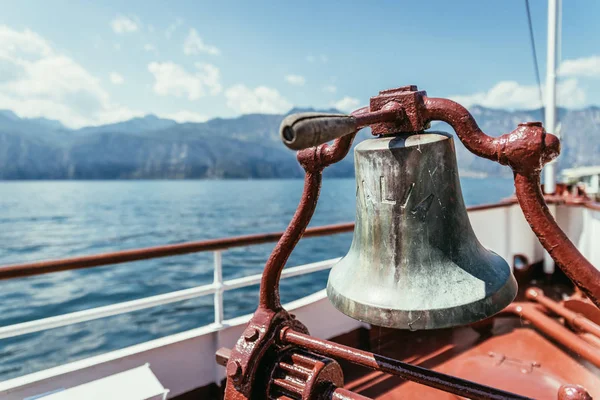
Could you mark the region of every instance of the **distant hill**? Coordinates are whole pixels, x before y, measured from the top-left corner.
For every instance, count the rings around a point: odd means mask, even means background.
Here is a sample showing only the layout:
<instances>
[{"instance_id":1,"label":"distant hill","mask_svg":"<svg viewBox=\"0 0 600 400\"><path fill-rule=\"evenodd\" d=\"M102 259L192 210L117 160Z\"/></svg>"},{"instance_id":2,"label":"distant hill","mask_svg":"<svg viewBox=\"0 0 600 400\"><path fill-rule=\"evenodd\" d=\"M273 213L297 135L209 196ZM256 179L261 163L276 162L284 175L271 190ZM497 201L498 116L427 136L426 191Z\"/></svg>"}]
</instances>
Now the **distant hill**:
<instances>
[{"instance_id":1,"label":"distant hill","mask_svg":"<svg viewBox=\"0 0 600 400\"><path fill-rule=\"evenodd\" d=\"M250 114L231 119L218 118L202 123L180 123L150 115L114 124L70 130L59 122L44 118L22 119L9 110L0 110L0 179L155 179L288 178L301 177L303 173L295 158L295 153L284 147L278 138L278 127L284 115ZM597 164L600 151L600 107L590 107L582 110L559 110L563 140L559 168ZM511 111L492 109L476 106L470 110L483 130L494 136L513 130L519 122L543 120L541 110ZM464 174L491 175L509 174L508 168L472 155L458 141L456 145L460 168ZM346 177L353 176L352 156L325 171L328 176ZM437 122L431 129L452 131L447 125ZM357 142L371 136L366 129L358 135ZM289 112L311 111L311 109L294 109Z\"/></svg>"}]
</instances>

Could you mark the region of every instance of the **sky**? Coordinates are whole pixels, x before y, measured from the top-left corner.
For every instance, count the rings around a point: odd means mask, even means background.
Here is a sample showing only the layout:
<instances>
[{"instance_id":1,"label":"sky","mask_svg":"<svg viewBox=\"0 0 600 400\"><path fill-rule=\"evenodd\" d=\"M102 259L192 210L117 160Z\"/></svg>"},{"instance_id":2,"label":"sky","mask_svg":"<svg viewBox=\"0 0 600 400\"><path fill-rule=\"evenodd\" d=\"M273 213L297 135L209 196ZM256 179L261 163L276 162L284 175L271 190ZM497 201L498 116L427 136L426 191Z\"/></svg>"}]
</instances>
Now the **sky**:
<instances>
[{"instance_id":1,"label":"sky","mask_svg":"<svg viewBox=\"0 0 600 400\"><path fill-rule=\"evenodd\" d=\"M541 106L535 77L524 0L486 1L343 1L182 1L130 1L2 0L0 18L0 109L10 109L23 118L44 117L58 120L70 127L104 124L150 114L185 122L252 113L284 113L293 107L335 108L348 112L363 105L381 89L415 84L432 96L453 98L468 107L477 104L494 108L529 109ZM558 90L558 104L575 109L600 103L600 2L593 0L564 1L562 17L562 40ZM547 13L546 0L530 0L541 78L545 81Z\"/></svg>"}]
</instances>

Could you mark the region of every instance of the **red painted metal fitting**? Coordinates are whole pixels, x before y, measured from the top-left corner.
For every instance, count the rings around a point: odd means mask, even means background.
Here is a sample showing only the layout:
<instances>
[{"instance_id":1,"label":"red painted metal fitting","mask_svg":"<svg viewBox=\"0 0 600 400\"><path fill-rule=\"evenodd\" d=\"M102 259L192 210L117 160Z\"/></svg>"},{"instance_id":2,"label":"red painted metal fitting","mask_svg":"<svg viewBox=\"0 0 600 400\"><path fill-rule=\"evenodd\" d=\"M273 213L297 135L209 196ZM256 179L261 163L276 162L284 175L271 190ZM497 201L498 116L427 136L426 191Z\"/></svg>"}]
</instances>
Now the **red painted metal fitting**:
<instances>
[{"instance_id":1,"label":"red painted metal fitting","mask_svg":"<svg viewBox=\"0 0 600 400\"><path fill-rule=\"evenodd\" d=\"M242 368L241 364L237 361L233 361L233 362L227 364L226 371L228 377L233 380L238 380L242 373Z\"/></svg>"},{"instance_id":2,"label":"red painted metal fitting","mask_svg":"<svg viewBox=\"0 0 600 400\"><path fill-rule=\"evenodd\" d=\"M512 132L493 139L497 147L498 160L501 164L508 165L515 171L526 174L541 171L544 164L554 159L558 156L560 149L560 143L557 137L546 132L540 123L527 123L521 124Z\"/></svg>"},{"instance_id":3,"label":"red painted metal fitting","mask_svg":"<svg viewBox=\"0 0 600 400\"><path fill-rule=\"evenodd\" d=\"M566 384L559 388L558 396L558 400L592 400L591 395L583 387L578 385Z\"/></svg>"},{"instance_id":4,"label":"red painted metal fitting","mask_svg":"<svg viewBox=\"0 0 600 400\"><path fill-rule=\"evenodd\" d=\"M259 336L259 331L255 328L251 326L248 326L245 330L243 334L244 337L247 342L253 342L257 340Z\"/></svg>"},{"instance_id":5,"label":"red painted metal fitting","mask_svg":"<svg viewBox=\"0 0 600 400\"><path fill-rule=\"evenodd\" d=\"M384 90L380 91L378 95L371 98L370 101L369 112L374 112L394 108L401 108L403 111L403 118L399 118L393 122L378 123L371 125L373 135L388 134L402 132L417 132L422 131L427 128L429 124L425 119L425 114L424 98L426 95L426 91L419 91L415 85L410 85L397 88Z\"/></svg>"}]
</instances>

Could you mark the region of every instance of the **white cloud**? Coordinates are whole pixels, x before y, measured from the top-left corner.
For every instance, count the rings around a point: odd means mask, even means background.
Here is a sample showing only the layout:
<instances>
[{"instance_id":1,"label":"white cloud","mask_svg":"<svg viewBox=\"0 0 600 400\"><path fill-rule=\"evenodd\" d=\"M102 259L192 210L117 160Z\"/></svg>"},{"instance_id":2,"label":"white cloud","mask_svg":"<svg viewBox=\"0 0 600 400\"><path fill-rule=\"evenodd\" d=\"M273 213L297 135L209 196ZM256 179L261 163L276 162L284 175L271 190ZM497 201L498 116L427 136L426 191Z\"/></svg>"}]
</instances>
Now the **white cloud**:
<instances>
[{"instance_id":1,"label":"white cloud","mask_svg":"<svg viewBox=\"0 0 600 400\"><path fill-rule=\"evenodd\" d=\"M238 84L228 88L225 92L228 107L229 107L240 113L246 114L249 113L269 113L273 114L287 112L293 105L279 94L277 90L263 86L259 86L253 89L249 88L242 84Z\"/></svg>"},{"instance_id":2,"label":"white cloud","mask_svg":"<svg viewBox=\"0 0 600 400\"><path fill-rule=\"evenodd\" d=\"M327 86L323 87L323 91L327 93L336 93L337 89L338 88L334 85L325 85Z\"/></svg>"},{"instance_id":3,"label":"white cloud","mask_svg":"<svg viewBox=\"0 0 600 400\"><path fill-rule=\"evenodd\" d=\"M528 109L540 107L540 101L539 90L536 85L521 85L514 81L501 81L485 92L480 92L469 95L463 95L451 96L450 98L467 107L478 105L491 108ZM571 108L575 108L584 106L586 101L586 95L582 88L578 86L578 81L575 79L568 79L558 83L557 88L557 98L559 105Z\"/></svg>"},{"instance_id":4,"label":"white cloud","mask_svg":"<svg viewBox=\"0 0 600 400\"><path fill-rule=\"evenodd\" d=\"M205 53L213 55L219 55L220 51L217 47L204 43L203 39L198 35L197 31L193 28L191 28L184 42L184 54L189 55L197 55L201 53Z\"/></svg>"},{"instance_id":5,"label":"white cloud","mask_svg":"<svg viewBox=\"0 0 600 400\"><path fill-rule=\"evenodd\" d=\"M155 46L149 43L146 43L143 47L143 48L146 52L150 52L157 53L157 50Z\"/></svg>"},{"instance_id":6,"label":"white cloud","mask_svg":"<svg viewBox=\"0 0 600 400\"><path fill-rule=\"evenodd\" d=\"M100 35L95 35L93 40L93 44L94 48L98 49L102 47L104 45L104 41Z\"/></svg>"},{"instance_id":7,"label":"white cloud","mask_svg":"<svg viewBox=\"0 0 600 400\"><path fill-rule=\"evenodd\" d=\"M76 127L114 122L143 114L112 102L108 93L101 85L100 81L74 60L56 51L50 43L38 34L27 29L19 31L0 25L0 109L11 109L19 116L28 118L43 117L59 120L67 126Z\"/></svg>"},{"instance_id":8,"label":"white cloud","mask_svg":"<svg viewBox=\"0 0 600 400\"><path fill-rule=\"evenodd\" d=\"M111 72L109 76L110 82L116 85L119 85L123 84L125 80L124 80L123 76L115 72Z\"/></svg>"},{"instance_id":9,"label":"white cloud","mask_svg":"<svg viewBox=\"0 0 600 400\"><path fill-rule=\"evenodd\" d=\"M138 18L132 18L120 15L118 15L109 23L113 31L118 34L130 33L135 32L139 30L139 26L140 24Z\"/></svg>"},{"instance_id":10,"label":"white cloud","mask_svg":"<svg viewBox=\"0 0 600 400\"><path fill-rule=\"evenodd\" d=\"M169 25L165 31L165 35L169 40L175 32L179 27L183 25L183 19L179 18L177 18L173 23Z\"/></svg>"},{"instance_id":11,"label":"white cloud","mask_svg":"<svg viewBox=\"0 0 600 400\"><path fill-rule=\"evenodd\" d=\"M592 56L569 60L565 60L560 64L559 72L561 76L567 76L574 77L578 76L585 77L600 77L600 56Z\"/></svg>"},{"instance_id":12,"label":"white cloud","mask_svg":"<svg viewBox=\"0 0 600 400\"><path fill-rule=\"evenodd\" d=\"M310 55L309 54L306 58L307 62L312 63L314 63L318 61L324 64L328 62L328 60L329 60L327 56L323 54L322 54L318 56Z\"/></svg>"},{"instance_id":13,"label":"white cloud","mask_svg":"<svg viewBox=\"0 0 600 400\"><path fill-rule=\"evenodd\" d=\"M154 92L162 96L171 95L177 97L186 97L190 100L196 100L208 94L215 95L221 92L220 75L219 69L213 65L200 63L194 63L196 71L190 73L183 67L172 62L153 62L148 65L148 70L154 75L155 81L153 87Z\"/></svg>"},{"instance_id":14,"label":"white cloud","mask_svg":"<svg viewBox=\"0 0 600 400\"><path fill-rule=\"evenodd\" d=\"M304 77L299 75L290 74L290 75L285 76L285 80L289 83L296 86L302 86L304 85L306 81Z\"/></svg>"},{"instance_id":15,"label":"white cloud","mask_svg":"<svg viewBox=\"0 0 600 400\"><path fill-rule=\"evenodd\" d=\"M332 103L331 105L336 108L340 110L349 112L354 110L355 109L360 105L360 101L358 99L351 97L347 96L337 101Z\"/></svg>"},{"instance_id":16,"label":"white cloud","mask_svg":"<svg viewBox=\"0 0 600 400\"><path fill-rule=\"evenodd\" d=\"M204 122L209 119L206 115L200 114L192 111L184 110L179 111L171 113L166 113L158 114L159 117L164 118L175 120L175 121L180 123L189 122Z\"/></svg>"}]
</instances>

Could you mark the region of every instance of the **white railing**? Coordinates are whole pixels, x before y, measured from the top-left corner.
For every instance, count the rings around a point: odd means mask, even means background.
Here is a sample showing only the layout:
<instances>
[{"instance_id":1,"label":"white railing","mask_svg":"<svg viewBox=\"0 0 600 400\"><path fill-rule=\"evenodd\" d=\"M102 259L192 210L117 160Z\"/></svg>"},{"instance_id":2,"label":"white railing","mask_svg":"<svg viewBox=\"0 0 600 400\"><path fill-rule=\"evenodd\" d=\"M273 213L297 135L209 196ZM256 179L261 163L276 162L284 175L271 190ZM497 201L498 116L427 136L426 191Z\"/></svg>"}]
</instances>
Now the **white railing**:
<instances>
[{"instance_id":1,"label":"white railing","mask_svg":"<svg viewBox=\"0 0 600 400\"><path fill-rule=\"evenodd\" d=\"M259 284L261 280L261 273L231 280L223 281L222 272L222 250L213 251L214 257L214 283L168 293L86 310L0 327L0 339L8 338L84 322L131 312L199 297L214 294L214 324L224 327L223 304L223 293L226 291ZM336 258L284 269L281 275L282 279L329 269L340 258Z\"/></svg>"}]
</instances>

